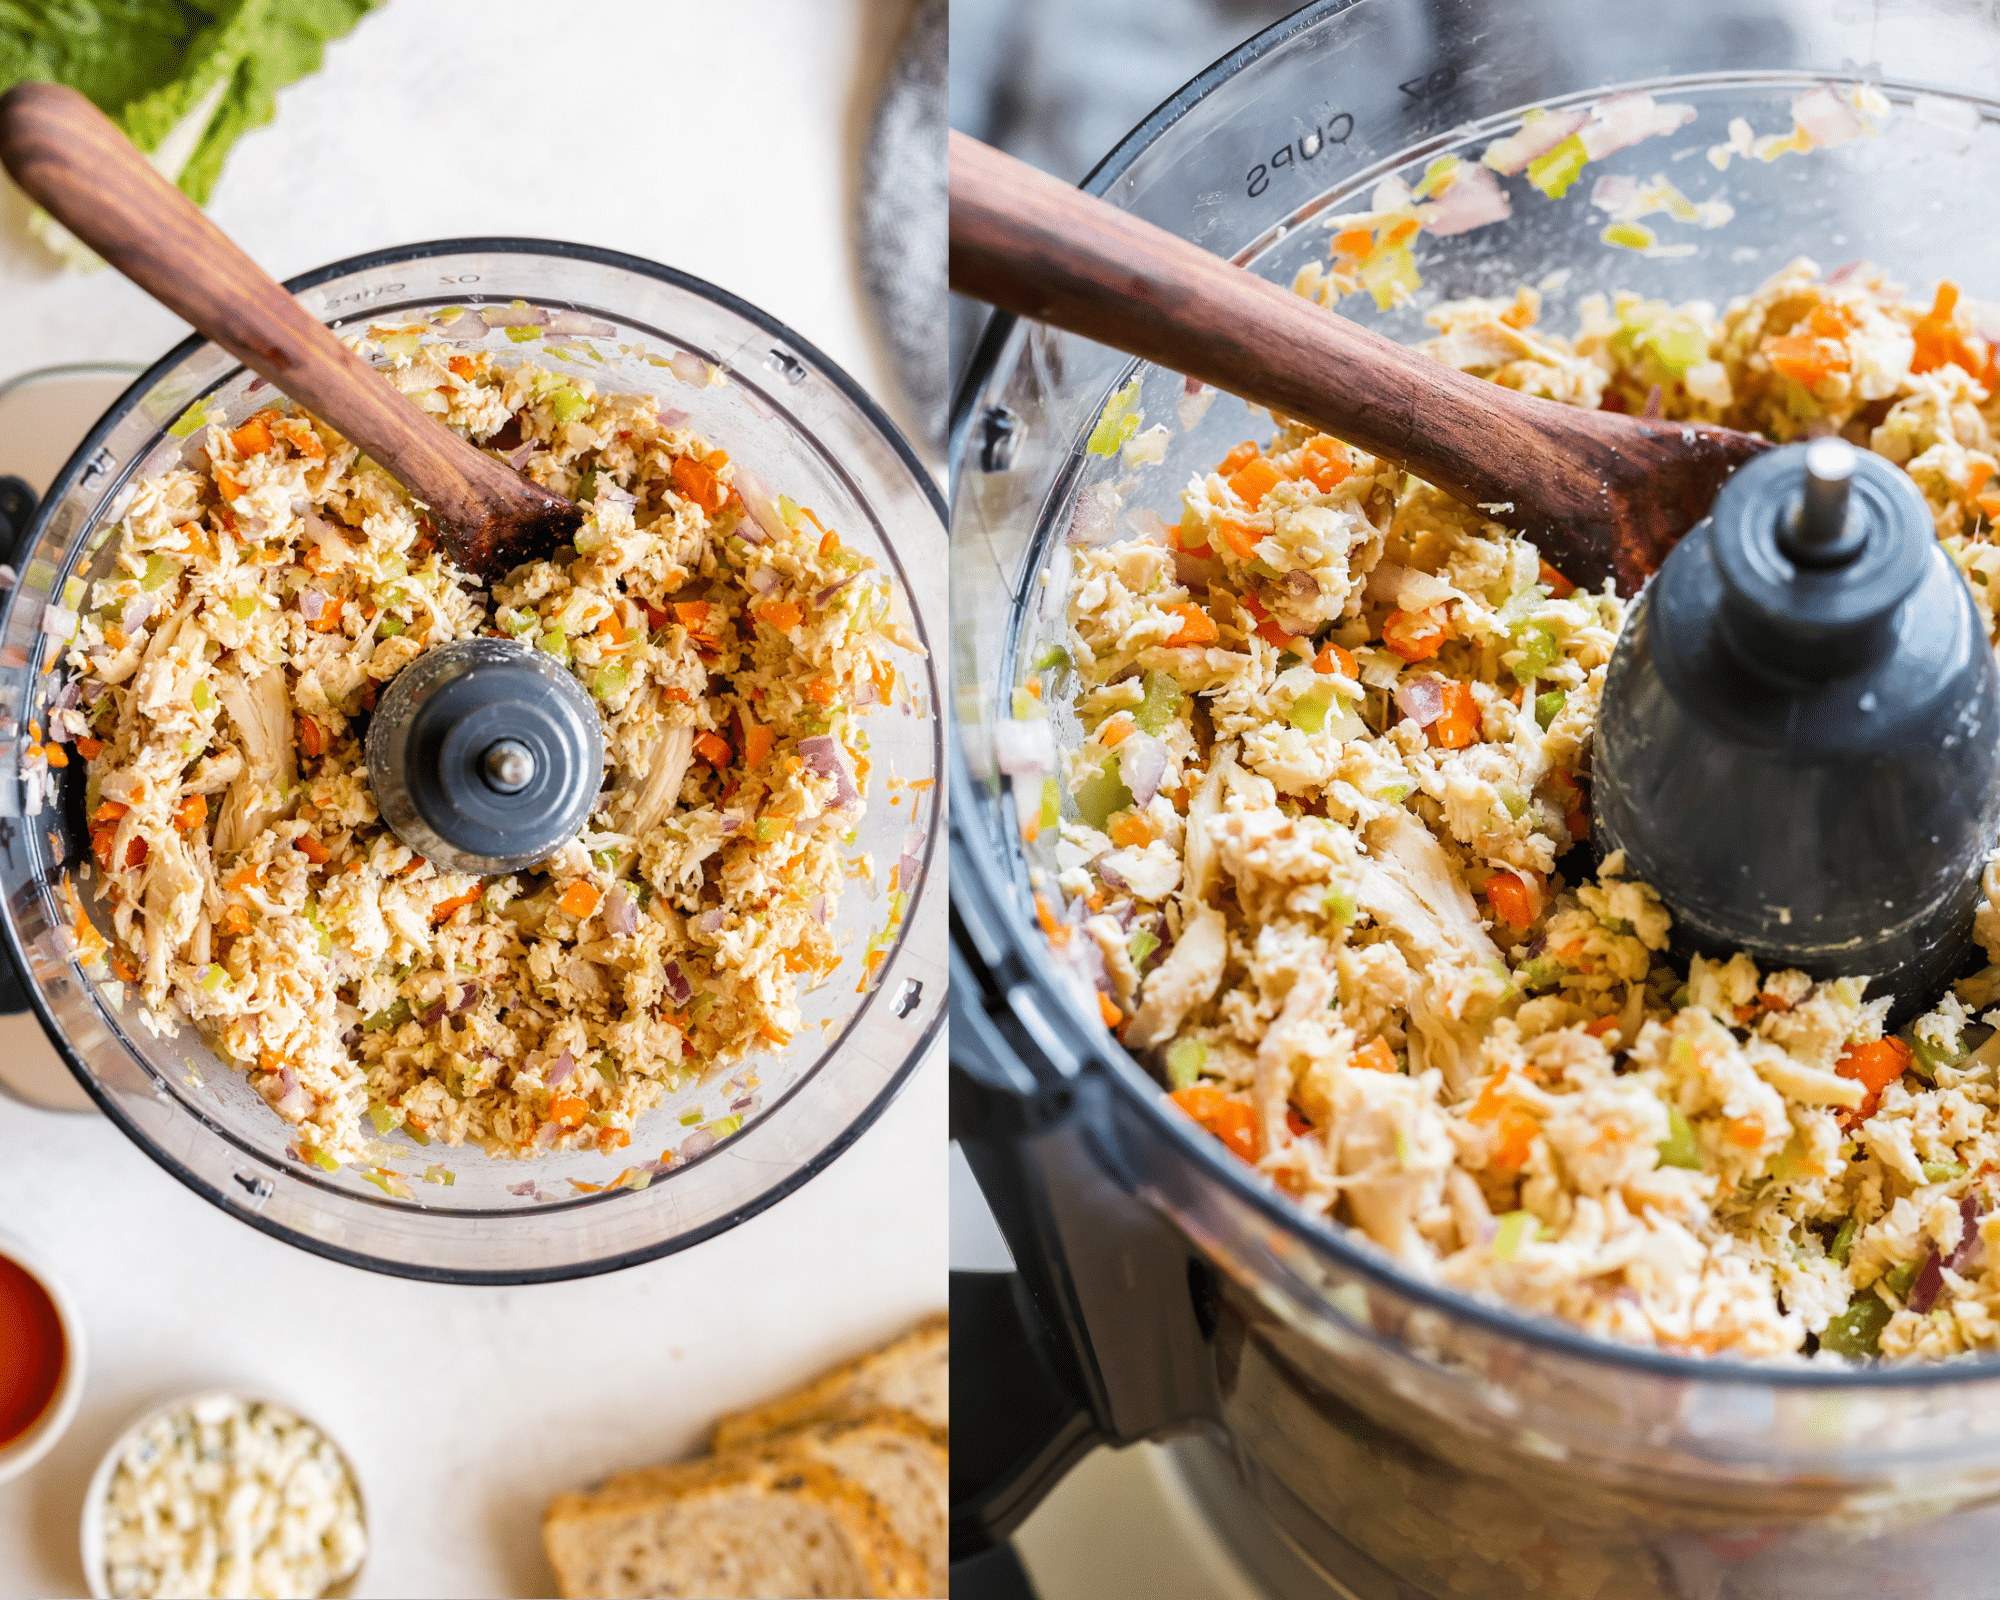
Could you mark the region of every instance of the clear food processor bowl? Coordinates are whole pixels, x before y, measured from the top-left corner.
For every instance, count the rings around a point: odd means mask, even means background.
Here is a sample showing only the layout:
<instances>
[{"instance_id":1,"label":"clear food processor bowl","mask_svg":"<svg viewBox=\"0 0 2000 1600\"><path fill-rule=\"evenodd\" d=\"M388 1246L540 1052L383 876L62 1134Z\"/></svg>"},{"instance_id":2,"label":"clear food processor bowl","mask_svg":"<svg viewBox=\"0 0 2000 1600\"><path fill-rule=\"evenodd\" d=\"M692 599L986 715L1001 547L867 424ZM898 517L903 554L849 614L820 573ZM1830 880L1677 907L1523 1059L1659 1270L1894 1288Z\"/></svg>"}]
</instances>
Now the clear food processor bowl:
<instances>
[{"instance_id":1,"label":"clear food processor bowl","mask_svg":"<svg viewBox=\"0 0 2000 1600\"><path fill-rule=\"evenodd\" d=\"M36 804L19 771L27 729L61 680L41 615L69 578L108 563L122 493L195 449L203 420L239 420L272 398L262 380L198 337L182 344L140 377L94 428L46 495L0 625L0 871L6 939L45 1027L95 1102L151 1157L206 1198L269 1234L347 1263L408 1276L462 1282L530 1282L611 1270L694 1244L745 1219L799 1187L857 1138L899 1089L940 1030L946 984L940 782L943 743L935 663L906 652L898 667L917 703L870 715L872 782L855 852L872 855L878 878L853 882L832 925L843 965L802 1001L803 1023L788 1048L747 1058L760 1080L755 1104L721 1072L671 1095L635 1125L630 1150L511 1160L389 1135L379 1169L319 1169L288 1156L289 1130L237 1072L211 1055L190 1026L164 1041L137 1025L137 995L87 978L73 961L63 872L89 856L80 824L82 764L71 763L56 794ZM453 322L453 342L590 380L602 390L656 395L769 485L813 507L900 589L920 641L935 638L944 621L943 504L931 479L894 427L844 372L772 318L709 284L636 257L544 240L471 239L413 245L332 265L288 283L305 307L335 327L418 323L450 307L522 304L547 314L539 324L494 327L475 343ZM863 954L892 918L887 869L907 851L922 864L884 956L868 978ZM666 1172L615 1181L627 1163L675 1154Z\"/></svg>"},{"instance_id":2,"label":"clear food processor bowl","mask_svg":"<svg viewBox=\"0 0 2000 1600\"><path fill-rule=\"evenodd\" d=\"M1051 1202L1037 1214L1042 1242L1063 1253L1107 1405L1144 1409L1140 1376L1199 1390L1205 1441L1176 1449L1232 1545L1277 1592L1376 1596L1941 1596L1996 1592L1989 1551L2000 1539L2000 1359L1924 1367L1763 1366L1623 1348L1409 1279L1357 1236L1310 1219L1183 1117L1164 1115L1162 1091L1079 1005L1035 930L1029 873L1055 874L1049 832L1025 846L1010 782L995 764L995 730L1065 625L1058 551L1079 512L1179 516L1179 490L1242 439L1268 439L1271 419L1224 395L1190 427L1174 415L1182 380L1078 337L1000 318L982 344L954 415L953 670L956 736L965 764L953 866L958 921L1033 1048L1032 1078L1094 1118L1081 1140L1110 1181L1169 1218L1217 1278L1218 1303L1195 1293L1190 1352L1166 1349L1189 1294L1166 1282L1154 1323L1075 1264L1098 1250L1104 1204ZM1573 332L1582 297L1617 290L1722 305L1802 254L1828 268L1866 257L1924 298L1941 277L2000 300L2000 210L1979 200L2000 157L2000 28L1989 9L1917 0L1846 6L1783 0L1611 7L1574 0L1499 5L1466 0L1332 0L1306 7L1188 85L1116 149L1085 187L1286 287L1305 265L1326 265L1332 216L1365 210L1385 178L1416 185L1441 155L1474 162L1531 109L1581 109L1625 89L1695 110L1687 124L1591 162L1560 200L1503 177L1511 215L1454 236L1413 241L1420 286L1410 304L1383 311L1359 292L1339 311L1406 343L1426 336L1423 311L1441 300L1541 286L1543 326ZM1138 374L1147 418L1169 432L1165 461L1136 471L1083 448L1107 400ZM1865 86L1868 130L1833 146L1776 151L1800 100L1821 85ZM1625 196L1663 175L1697 212L1645 215L1650 237L1607 233ZM1058 743L1081 737L1072 712L1051 708Z\"/></svg>"}]
</instances>

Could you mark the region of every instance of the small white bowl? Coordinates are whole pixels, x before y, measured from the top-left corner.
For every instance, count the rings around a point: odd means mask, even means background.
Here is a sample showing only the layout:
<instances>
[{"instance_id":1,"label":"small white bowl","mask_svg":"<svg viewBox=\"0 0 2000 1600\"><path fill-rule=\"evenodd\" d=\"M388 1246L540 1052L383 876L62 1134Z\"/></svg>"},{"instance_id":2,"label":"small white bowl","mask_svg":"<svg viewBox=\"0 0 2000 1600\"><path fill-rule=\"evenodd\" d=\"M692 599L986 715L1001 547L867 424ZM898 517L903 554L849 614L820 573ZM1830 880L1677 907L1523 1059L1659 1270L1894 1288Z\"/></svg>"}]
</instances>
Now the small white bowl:
<instances>
[{"instance_id":1,"label":"small white bowl","mask_svg":"<svg viewBox=\"0 0 2000 1600\"><path fill-rule=\"evenodd\" d=\"M72 1299L56 1277L50 1263L24 1241L10 1234L0 1234L0 1253L26 1270L51 1297L65 1340L65 1362L53 1400L32 1428L8 1445L0 1447L0 1483L25 1473L53 1447L69 1424L79 1404L83 1390L85 1367L85 1343L82 1319Z\"/></svg>"},{"instance_id":2,"label":"small white bowl","mask_svg":"<svg viewBox=\"0 0 2000 1600\"><path fill-rule=\"evenodd\" d=\"M112 1480L123 1455L136 1437L158 1419L213 1399L274 1406L311 1425L331 1444L345 1466L354 1489L368 1546L354 1574L324 1592L328 1600L344 1600L353 1594L367 1566L373 1547L370 1516L363 1486L349 1454L323 1425L289 1399L251 1391L219 1388L192 1392L155 1406L136 1419L109 1448L95 1469L84 1500L80 1539L81 1559L92 1600L113 1600L106 1572L104 1510Z\"/></svg>"}]
</instances>

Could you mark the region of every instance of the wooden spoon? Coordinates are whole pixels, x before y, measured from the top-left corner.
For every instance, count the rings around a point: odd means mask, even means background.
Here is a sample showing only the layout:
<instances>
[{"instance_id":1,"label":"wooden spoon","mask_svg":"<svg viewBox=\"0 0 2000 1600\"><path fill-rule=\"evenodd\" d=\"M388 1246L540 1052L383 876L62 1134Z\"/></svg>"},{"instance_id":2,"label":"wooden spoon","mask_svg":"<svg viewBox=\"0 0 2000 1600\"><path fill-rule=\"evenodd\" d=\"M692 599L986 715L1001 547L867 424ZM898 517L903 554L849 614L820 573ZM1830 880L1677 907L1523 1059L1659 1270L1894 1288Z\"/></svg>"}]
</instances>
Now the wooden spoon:
<instances>
[{"instance_id":1,"label":"wooden spoon","mask_svg":"<svg viewBox=\"0 0 2000 1600\"><path fill-rule=\"evenodd\" d=\"M1722 481L1768 441L1705 424L1657 421L1561 405L1474 378L1372 332L960 133L950 135L950 282L953 289L1218 386L1383 457L1532 538L1550 563L1574 582L1594 587L1609 575L1626 595L1634 594L1684 532L1705 515Z\"/></svg>"},{"instance_id":2,"label":"wooden spoon","mask_svg":"<svg viewBox=\"0 0 2000 1600\"><path fill-rule=\"evenodd\" d=\"M487 582L567 541L583 520L576 505L528 480L422 411L359 358L252 261L150 163L90 101L69 87L23 82L0 97L0 162L28 195L99 255L217 344L340 431L388 471L430 512L446 551L459 567Z\"/></svg>"}]
</instances>

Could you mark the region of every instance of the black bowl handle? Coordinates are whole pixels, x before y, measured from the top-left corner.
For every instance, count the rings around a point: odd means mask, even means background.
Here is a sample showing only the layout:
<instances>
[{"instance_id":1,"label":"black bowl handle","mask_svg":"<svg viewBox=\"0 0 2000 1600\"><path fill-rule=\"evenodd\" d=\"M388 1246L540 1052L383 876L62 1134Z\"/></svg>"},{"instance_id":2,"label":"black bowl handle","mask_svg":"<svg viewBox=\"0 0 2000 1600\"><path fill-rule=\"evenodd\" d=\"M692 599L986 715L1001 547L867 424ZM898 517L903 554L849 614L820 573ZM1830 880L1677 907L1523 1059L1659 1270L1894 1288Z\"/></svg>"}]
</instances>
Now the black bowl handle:
<instances>
[{"instance_id":1,"label":"black bowl handle","mask_svg":"<svg viewBox=\"0 0 2000 1600\"><path fill-rule=\"evenodd\" d=\"M951 1477L951 1553L956 1563L1004 1540L1071 1466L1098 1444L1118 1446L1185 1430L1214 1411L1212 1271L1173 1227L1120 1177L1118 1110L1105 1072L1093 1061L1055 1060L1057 1031L1035 1016L1037 988L996 934L998 908L962 877L953 883L950 1013L951 1125L1012 1252L1016 1273L953 1273L953 1408L973 1422L956 1430Z\"/></svg>"},{"instance_id":2,"label":"black bowl handle","mask_svg":"<svg viewBox=\"0 0 2000 1600\"><path fill-rule=\"evenodd\" d=\"M28 540L40 498L28 483L18 476L0 476L0 552L18 574L28 550ZM30 1000L22 979L11 956L6 954L4 944L0 944L0 1014L20 1013L30 1009ZM0 829L8 828L10 824L0 819Z\"/></svg>"}]
</instances>

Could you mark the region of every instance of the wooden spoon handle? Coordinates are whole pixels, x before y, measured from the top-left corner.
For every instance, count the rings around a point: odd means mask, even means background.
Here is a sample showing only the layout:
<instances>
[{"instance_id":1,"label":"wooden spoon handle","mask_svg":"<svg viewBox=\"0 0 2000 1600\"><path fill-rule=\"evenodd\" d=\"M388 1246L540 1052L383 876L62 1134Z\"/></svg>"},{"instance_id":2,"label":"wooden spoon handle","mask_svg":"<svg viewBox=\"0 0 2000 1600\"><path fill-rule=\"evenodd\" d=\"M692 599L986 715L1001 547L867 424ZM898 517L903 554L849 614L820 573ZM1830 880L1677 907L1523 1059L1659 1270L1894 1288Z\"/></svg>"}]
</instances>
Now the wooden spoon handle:
<instances>
[{"instance_id":1,"label":"wooden spoon handle","mask_svg":"<svg viewBox=\"0 0 2000 1600\"><path fill-rule=\"evenodd\" d=\"M419 409L349 350L157 171L95 105L73 89L48 83L22 83L0 97L0 162L32 198L99 255L239 360L342 431L433 511L441 528L479 528L499 506L544 510L550 497Z\"/></svg>"},{"instance_id":2,"label":"wooden spoon handle","mask_svg":"<svg viewBox=\"0 0 2000 1600\"><path fill-rule=\"evenodd\" d=\"M1518 527L1554 525L1557 547L1569 526L1602 525L1605 513L1603 459L1621 445L1633 421L1547 402L1471 377L1363 328L1153 225L954 131L949 140L951 287L1015 313L1083 335L1249 399L1393 461L1471 505L1514 505L1497 518ZM1592 572L1610 569L1608 559L1594 550L1577 565Z\"/></svg>"}]
</instances>

